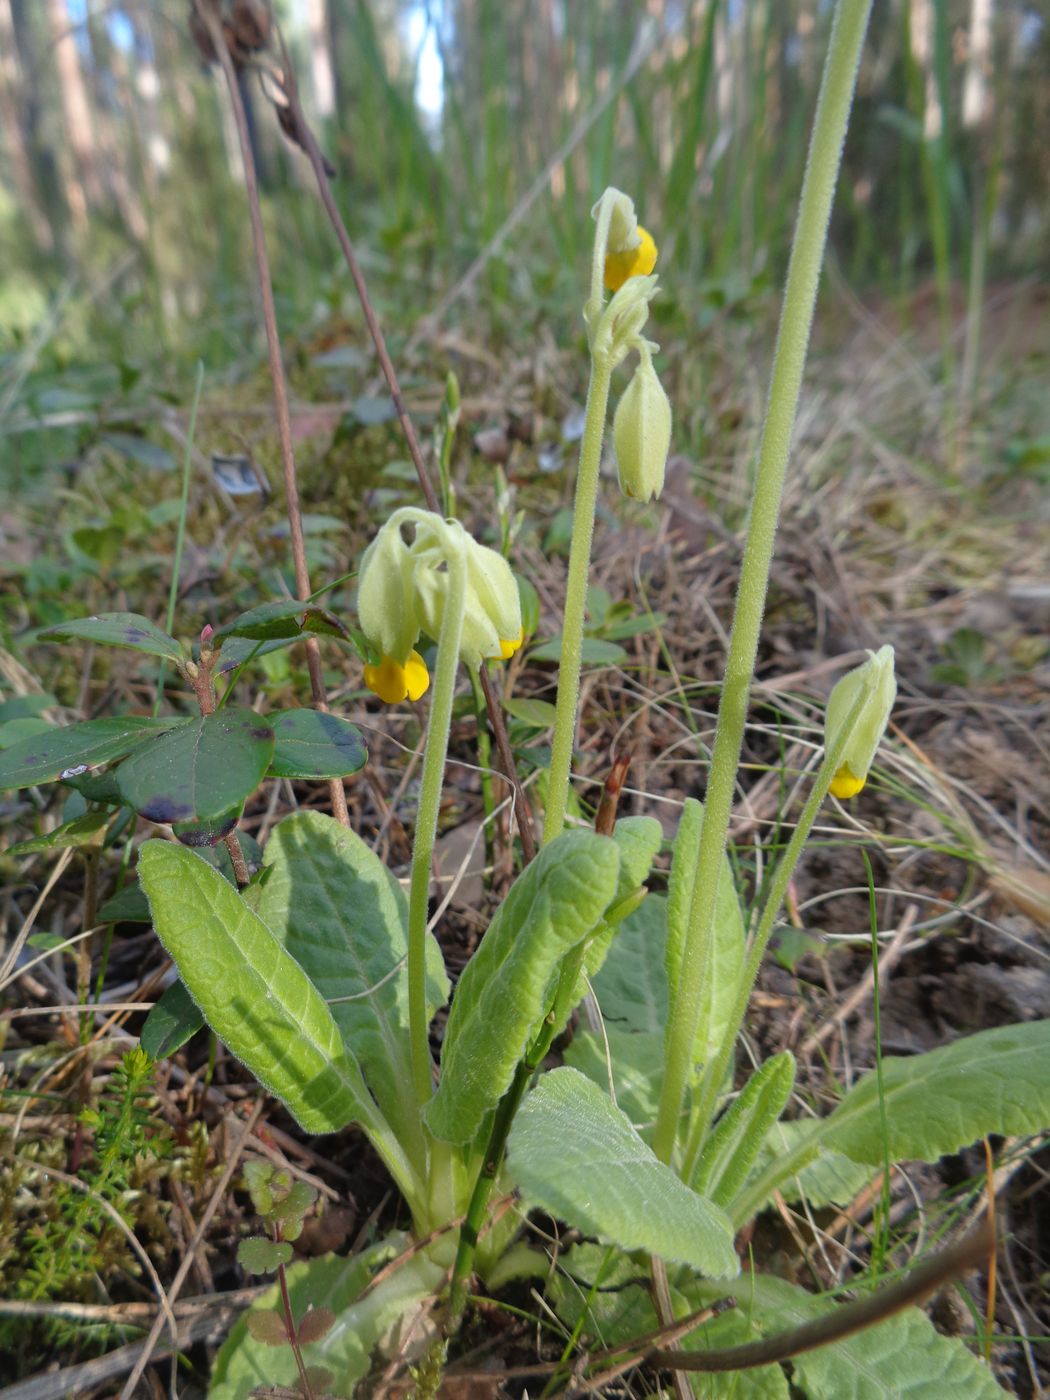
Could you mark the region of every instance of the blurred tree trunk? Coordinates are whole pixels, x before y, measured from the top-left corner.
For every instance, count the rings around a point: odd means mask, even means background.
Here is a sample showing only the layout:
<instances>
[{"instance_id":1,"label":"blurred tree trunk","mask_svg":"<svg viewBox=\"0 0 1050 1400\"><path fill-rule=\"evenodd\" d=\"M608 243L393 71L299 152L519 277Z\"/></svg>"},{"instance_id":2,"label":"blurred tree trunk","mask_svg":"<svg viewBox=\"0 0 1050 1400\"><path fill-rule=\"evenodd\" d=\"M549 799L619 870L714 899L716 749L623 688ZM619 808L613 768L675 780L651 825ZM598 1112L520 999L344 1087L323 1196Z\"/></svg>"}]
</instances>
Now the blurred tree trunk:
<instances>
[{"instance_id":1,"label":"blurred tree trunk","mask_svg":"<svg viewBox=\"0 0 1050 1400\"><path fill-rule=\"evenodd\" d=\"M53 57L58 79L58 93L67 147L62 165L67 200L74 224L80 233L87 229L87 203L99 203L101 192L90 108L80 64L78 47L72 31L66 0L46 0L53 47Z\"/></svg>"},{"instance_id":2,"label":"blurred tree trunk","mask_svg":"<svg viewBox=\"0 0 1050 1400\"><path fill-rule=\"evenodd\" d=\"M0 0L0 125L3 129L5 146L21 208L39 247L48 253L54 249L54 235L41 203L34 176L23 118L26 105L23 94L25 78L20 64L10 0Z\"/></svg>"}]
</instances>

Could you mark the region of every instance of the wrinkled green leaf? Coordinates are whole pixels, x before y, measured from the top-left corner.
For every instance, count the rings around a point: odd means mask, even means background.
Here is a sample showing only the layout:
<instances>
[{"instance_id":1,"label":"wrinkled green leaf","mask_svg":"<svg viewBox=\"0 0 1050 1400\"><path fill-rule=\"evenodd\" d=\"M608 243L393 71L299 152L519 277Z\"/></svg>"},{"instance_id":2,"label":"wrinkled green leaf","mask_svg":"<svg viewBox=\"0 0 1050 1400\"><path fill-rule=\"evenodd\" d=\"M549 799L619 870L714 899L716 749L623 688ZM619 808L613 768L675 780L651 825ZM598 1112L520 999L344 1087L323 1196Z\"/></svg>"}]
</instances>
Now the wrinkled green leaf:
<instances>
[{"instance_id":1,"label":"wrinkled green leaf","mask_svg":"<svg viewBox=\"0 0 1050 1400\"><path fill-rule=\"evenodd\" d=\"M201 822L227 817L256 787L266 771L274 751L273 729L258 715L246 708L227 708L193 721L142 749L120 767L117 782L124 800L145 818L162 823Z\"/></svg>"},{"instance_id":2,"label":"wrinkled green leaf","mask_svg":"<svg viewBox=\"0 0 1050 1400\"><path fill-rule=\"evenodd\" d=\"M811 1400L946 1400L947 1396L968 1400L1002 1400L1005 1395L986 1366L970 1353L962 1341L940 1336L924 1313L910 1307L884 1322L836 1342L792 1358L794 1384ZM836 1306L787 1282L767 1275L756 1275L751 1299L754 1315L761 1320L763 1336L800 1325Z\"/></svg>"},{"instance_id":3,"label":"wrinkled green leaf","mask_svg":"<svg viewBox=\"0 0 1050 1400\"><path fill-rule=\"evenodd\" d=\"M728 858L723 856L718 882L709 975L704 977L701 992L701 1010L695 1050L697 1060L705 1065L719 1048L730 1029L729 1021L743 966L745 947L744 924ZM703 820L703 806L694 799L686 799L675 842L668 893L667 918L666 967L670 1002L676 995L683 953L689 934L689 915L697 873L697 855Z\"/></svg>"},{"instance_id":4,"label":"wrinkled green leaf","mask_svg":"<svg viewBox=\"0 0 1050 1400\"><path fill-rule=\"evenodd\" d=\"M350 1056L328 1008L306 974L224 878L196 854L174 843L151 839L141 849L138 875L149 899L156 932L178 968L182 980L214 1030L274 1096L281 1100L305 1130L317 1133L333 1132L354 1120L374 1124L376 1115L356 1061Z\"/></svg>"},{"instance_id":5,"label":"wrinkled green leaf","mask_svg":"<svg viewBox=\"0 0 1050 1400\"><path fill-rule=\"evenodd\" d=\"M134 613L112 612L69 621L50 628L38 634L38 640L44 642L65 642L82 641L134 650L176 661L182 658L184 652L178 642L145 617Z\"/></svg>"},{"instance_id":6,"label":"wrinkled green leaf","mask_svg":"<svg viewBox=\"0 0 1050 1400\"><path fill-rule=\"evenodd\" d=\"M112 819L112 812L96 812L86 813L62 824L49 833L22 841L11 846L8 850L9 855L20 856L32 853L96 844L96 838Z\"/></svg>"},{"instance_id":7,"label":"wrinkled green leaf","mask_svg":"<svg viewBox=\"0 0 1050 1400\"><path fill-rule=\"evenodd\" d=\"M372 1350L405 1318L411 1316L419 1304L441 1288L446 1271L419 1252L391 1270L377 1286L363 1293L375 1272L410 1247L405 1237L392 1236L363 1253L346 1258L332 1255L293 1264L286 1270L293 1315L302 1319L311 1307L329 1307L340 1322L306 1347L303 1354L309 1366L323 1362L338 1379L338 1395L349 1396L355 1383L368 1373ZM291 1348L272 1349L249 1335L247 1319L261 1311L273 1311L280 1301L276 1283L235 1323L216 1360L209 1390L209 1400L247 1400L259 1387L296 1386L299 1378Z\"/></svg>"},{"instance_id":8,"label":"wrinkled green leaf","mask_svg":"<svg viewBox=\"0 0 1050 1400\"><path fill-rule=\"evenodd\" d=\"M694 1189L724 1207L728 1207L737 1191L744 1182L771 1130L785 1107L794 1085L795 1061L790 1052L785 1051L768 1059L753 1073L748 1082L722 1115L706 1143L692 1182Z\"/></svg>"},{"instance_id":9,"label":"wrinkled green leaf","mask_svg":"<svg viewBox=\"0 0 1050 1400\"><path fill-rule=\"evenodd\" d=\"M733 1278L739 1271L730 1221L720 1209L691 1191L669 1166L659 1161L622 1113L596 1085L573 1069L557 1069L544 1075L518 1111L508 1141L508 1172L529 1200L569 1224L629 1251L639 1249L700 1270L708 1277Z\"/></svg>"},{"instance_id":10,"label":"wrinkled green leaf","mask_svg":"<svg viewBox=\"0 0 1050 1400\"><path fill-rule=\"evenodd\" d=\"M888 1139L887 1150L891 1160L917 1159L932 1162L991 1133L1015 1136L1044 1131L1050 1122L1050 1019L983 1031L913 1058L886 1057L882 1065ZM881 1167L883 1160L883 1132L876 1073L871 1071L846 1095L836 1110L817 1127L820 1144L858 1161Z\"/></svg>"},{"instance_id":11,"label":"wrinkled green leaf","mask_svg":"<svg viewBox=\"0 0 1050 1400\"><path fill-rule=\"evenodd\" d=\"M367 752L359 730L348 721L330 713L304 708L293 708L266 716L275 734L275 748L269 771L276 776L291 778L334 778L352 774L362 768L367 760Z\"/></svg>"},{"instance_id":12,"label":"wrinkled green leaf","mask_svg":"<svg viewBox=\"0 0 1050 1400\"><path fill-rule=\"evenodd\" d=\"M583 829L562 834L545 847L515 882L459 981L446 1029L442 1053L442 1073L438 1092L425 1109L430 1130L446 1141L463 1142L471 1138L510 1085L516 1067L549 1007L552 979L566 953L597 930L616 891L621 857L616 842Z\"/></svg>"},{"instance_id":13,"label":"wrinkled green leaf","mask_svg":"<svg viewBox=\"0 0 1050 1400\"><path fill-rule=\"evenodd\" d=\"M842 1153L821 1146L814 1158L798 1171L796 1175L778 1184L776 1190L790 1204L804 1199L812 1208L822 1208L829 1205L844 1207L850 1204L871 1181L875 1169L872 1165L856 1162ZM778 1123L771 1131L756 1160L756 1169L760 1170L784 1156L812 1132L810 1120L793 1120Z\"/></svg>"},{"instance_id":14,"label":"wrinkled green leaf","mask_svg":"<svg viewBox=\"0 0 1050 1400\"><path fill-rule=\"evenodd\" d=\"M641 1135L646 1139L655 1122L666 1064L662 1032L632 1031L607 1022L601 1032L577 1031L563 1055L564 1063L580 1072L605 1091L614 1093L615 1101Z\"/></svg>"},{"instance_id":15,"label":"wrinkled green leaf","mask_svg":"<svg viewBox=\"0 0 1050 1400\"><path fill-rule=\"evenodd\" d=\"M348 1048L356 1056L382 1110L403 1143L419 1138L408 1045L407 934L407 902L402 888L375 853L356 834L322 813L299 811L279 822L266 846L265 861L271 872L260 894L258 913L308 975L326 1002ZM427 935L428 1015L447 1000L449 986L440 949L432 935Z\"/></svg>"},{"instance_id":16,"label":"wrinkled green leaf","mask_svg":"<svg viewBox=\"0 0 1050 1400\"><path fill-rule=\"evenodd\" d=\"M180 979L167 988L148 1014L140 1035L140 1045L152 1059L159 1060L175 1054L205 1023L203 1014ZM134 886L134 892L142 896L142 891Z\"/></svg>"},{"instance_id":17,"label":"wrinkled green leaf","mask_svg":"<svg viewBox=\"0 0 1050 1400\"><path fill-rule=\"evenodd\" d=\"M105 718L82 722L29 737L0 752L0 790L56 781L67 776L76 776L94 766L122 757L144 742L188 722L177 717L155 718L139 716Z\"/></svg>"}]
</instances>

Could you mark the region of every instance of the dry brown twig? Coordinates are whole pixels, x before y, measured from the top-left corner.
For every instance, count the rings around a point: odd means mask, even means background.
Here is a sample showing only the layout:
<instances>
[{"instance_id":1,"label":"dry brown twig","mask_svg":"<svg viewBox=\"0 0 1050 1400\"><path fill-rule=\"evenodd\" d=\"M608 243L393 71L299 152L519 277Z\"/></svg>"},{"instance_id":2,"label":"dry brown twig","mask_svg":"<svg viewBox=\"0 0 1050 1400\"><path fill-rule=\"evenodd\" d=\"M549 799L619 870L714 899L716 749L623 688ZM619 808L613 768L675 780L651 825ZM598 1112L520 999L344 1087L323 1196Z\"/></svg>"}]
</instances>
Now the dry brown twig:
<instances>
[{"instance_id":1,"label":"dry brown twig","mask_svg":"<svg viewBox=\"0 0 1050 1400\"><path fill-rule=\"evenodd\" d=\"M311 595L289 410L287 384L280 347L268 254L262 220L255 167L248 126L233 59L226 42L218 14L207 0L193 0L193 12L204 26L224 74L241 151L259 289L265 330L284 482L297 596L306 602ZM307 636L305 646L313 703L319 710L328 711L318 639ZM333 815L347 828L350 822L342 779L330 779L329 788Z\"/></svg>"}]
</instances>

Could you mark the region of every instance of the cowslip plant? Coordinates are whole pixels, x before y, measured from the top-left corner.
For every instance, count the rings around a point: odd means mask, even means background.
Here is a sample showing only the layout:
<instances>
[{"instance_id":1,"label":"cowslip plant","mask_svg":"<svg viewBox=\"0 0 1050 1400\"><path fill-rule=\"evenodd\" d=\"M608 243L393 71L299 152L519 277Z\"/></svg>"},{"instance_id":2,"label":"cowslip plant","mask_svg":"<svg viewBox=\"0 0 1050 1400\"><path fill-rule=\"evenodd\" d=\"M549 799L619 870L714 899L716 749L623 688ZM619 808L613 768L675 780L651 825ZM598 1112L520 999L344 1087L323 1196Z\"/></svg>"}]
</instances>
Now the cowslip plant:
<instances>
[{"instance_id":1,"label":"cowslip plant","mask_svg":"<svg viewBox=\"0 0 1050 1400\"><path fill-rule=\"evenodd\" d=\"M662 829L647 816L590 829L567 824L591 539L613 372L632 354L639 358L612 425L624 494L639 501L658 496L670 437L670 411L643 332L657 288L655 239L638 225L631 198L612 188L598 201L589 295L583 310L592 357L563 620L558 695L542 850L516 877L457 984L436 1065L430 1049L431 1021L450 996L442 953L427 924L430 875L459 666L475 677L522 642L519 592L503 558L433 511L401 510L382 526L361 563L358 603L368 685L390 704L425 696L430 702L408 893L358 835L317 812L297 811L276 826L262 854L263 874L241 892L185 844L147 840L138 864L156 930L194 1003L218 1035L309 1133L359 1125L403 1195L409 1225L353 1257L289 1263L284 1250L249 1250L245 1262L283 1269L277 1291L234 1329L215 1366L212 1395L244 1397L257 1386L309 1385L320 1366L343 1394L368 1372L374 1347L425 1350L421 1374L434 1378L467 1306L473 1277L493 1289L516 1277L551 1275L550 1300L566 1329L613 1349L594 1365L648 1351L639 1335L687 1315L682 1348L658 1364L705 1372L703 1395L740 1394L735 1370L749 1370L748 1392L786 1398L790 1384L779 1363L792 1359L791 1386L812 1397L903 1394L913 1400L1002 1394L988 1370L957 1341L940 1337L912 1302L974 1255L972 1247L868 1300L842 1306L758 1271L741 1283L737 1238L772 1198L848 1201L890 1157L934 1161L987 1133L1038 1133L1050 1118L1050 1022L986 1031L913 1059L888 1060L856 1084L828 1117L782 1122L794 1086L795 1062L787 1051L758 1066L735 1092L735 1045L785 891L824 802L855 795L869 777L894 699L893 653L884 647L841 681L830 703L823 756L759 908L742 911L725 848L780 503L830 208L870 0L839 0L826 66L788 277L705 803L686 802L675 841L666 896L646 890ZM531 1205L572 1226L580 1238L557 1262L518 1238ZM541 1066L585 996L600 1025L578 1028L556 1069ZM432 680L417 645L424 633L437 644ZM327 1313L304 1334L301 1320L323 1306Z\"/></svg>"}]
</instances>

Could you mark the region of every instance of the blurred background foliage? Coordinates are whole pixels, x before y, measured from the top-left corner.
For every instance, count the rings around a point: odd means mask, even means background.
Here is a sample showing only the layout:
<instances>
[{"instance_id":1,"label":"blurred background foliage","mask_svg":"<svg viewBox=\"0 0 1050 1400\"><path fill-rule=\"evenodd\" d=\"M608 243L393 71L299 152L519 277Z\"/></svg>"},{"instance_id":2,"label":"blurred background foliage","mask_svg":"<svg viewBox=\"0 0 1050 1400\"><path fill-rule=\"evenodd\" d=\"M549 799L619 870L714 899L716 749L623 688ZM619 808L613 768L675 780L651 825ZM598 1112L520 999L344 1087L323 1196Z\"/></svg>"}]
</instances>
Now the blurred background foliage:
<instances>
[{"instance_id":1,"label":"blurred background foliage","mask_svg":"<svg viewBox=\"0 0 1050 1400\"><path fill-rule=\"evenodd\" d=\"M721 315L748 314L754 299L776 291L783 274L832 6L825 0L280 0L275 5L308 107L338 174L334 185L378 302L390 319L395 349L434 310L490 346L546 331L558 340L577 333L593 200L608 182L629 190L661 245L662 315L687 337ZM217 73L204 67L189 35L187 0L0 0L0 428L5 458L38 456L41 424L59 430L111 402L134 402L136 390L184 395L194 359L204 358L211 384L259 351L239 156ZM906 318L918 287L928 286L941 323L945 374L952 372L952 298L981 295L990 278L1037 278L1046 271L1050 144L1050 27L1045 10L1021 0L875 0L832 231L832 259L852 289L891 298ZM246 74L283 330L363 344L358 311L302 156L284 141L259 82ZM442 298L482 251L488 252L475 293L444 315Z\"/></svg>"}]
</instances>

